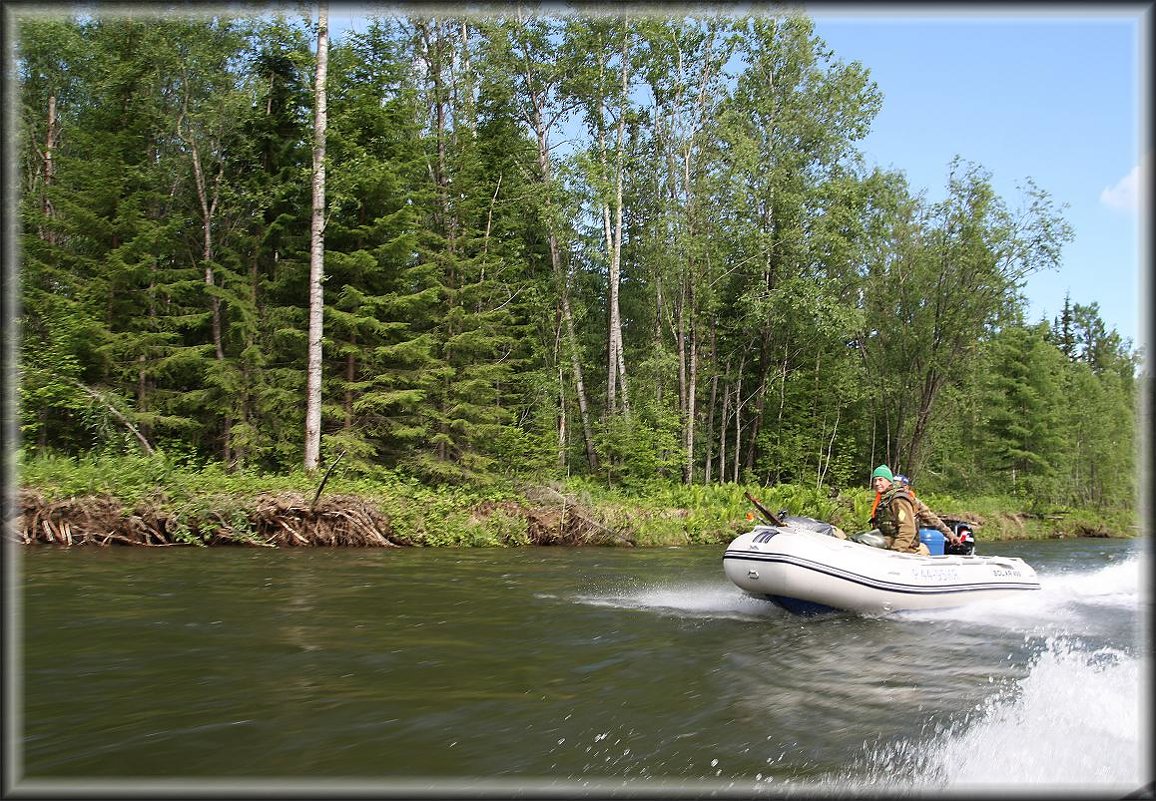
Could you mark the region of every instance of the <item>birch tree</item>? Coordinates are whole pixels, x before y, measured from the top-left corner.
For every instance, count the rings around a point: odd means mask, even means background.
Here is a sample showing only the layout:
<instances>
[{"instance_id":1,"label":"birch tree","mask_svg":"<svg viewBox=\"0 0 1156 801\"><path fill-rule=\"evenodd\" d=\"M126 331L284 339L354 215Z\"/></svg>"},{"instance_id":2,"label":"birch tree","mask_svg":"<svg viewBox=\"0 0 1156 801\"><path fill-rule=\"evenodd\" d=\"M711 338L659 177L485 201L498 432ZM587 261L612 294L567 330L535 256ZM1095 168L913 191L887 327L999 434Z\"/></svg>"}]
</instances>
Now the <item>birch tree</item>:
<instances>
[{"instance_id":1,"label":"birch tree","mask_svg":"<svg viewBox=\"0 0 1156 801\"><path fill-rule=\"evenodd\" d=\"M547 240L551 269L556 287L562 327L563 349L567 354L579 411L585 457L590 470L599 469L580 347L576 332L571 297L570 243L564 205L560 198L562 189L557 179L552 153L556 131L569 118L577 102L565 92L569 61L557 57L556 49L563 32L559 20L529 13L520 5L514 15L503 19L494 31L491 43L495 58L508 61L508 74L516 89L514 97L520 120L532 132L536 148L536 181L541 188L539 218ZM565 465L565 395L559 398L558 463ZM560 393L565 390L560 380Z\"/></svg>"},{"instance_id":2,"label":"birch tree","mask_svg":"<svg viewBox=\"0 0 1156 801\"><path fill-rule=\"evenodd\" d=\"M754 392L746 423L742 449L742 466L752 470L772 391L784 392L784 384L797 364L812 365L811 354L796 353L798 360L792 360L793 347L781 325L790 278L811 279L815 269L809 253L810 213L817 190L840 162L854 157L854 142L866 135L882 99L861 63L842 64L814 33L813 23L803 15L791 14L781 17L749 17L743 21L738 52L743 64L733 93L720 113L720 126L734 222L731 234L734 244L732 258L736 270L735 297L738 302L737 326L743 338L755 333Z\"/></svg>"},{"instance_id":3,"label":"birch tree","mask_svg":"<svg viewBox=\"0 0 1156 801\"><path fill-rule=\"evenodd\" d=\"M643 42L642 75L654 99L651 120L650 168L655 176L656 224L650 228L656 241L648 248L652 261L656 346L664 328L670 332L677 356L678 406L682 430L683 482L693 482L698 418L697 391L705 339L716 305L718 276L711 273L723 265L720 230L712 224L710 211L717 210L717 187L711 175L718 163L713 122L718 107L727 94L723 69L733 50L729 21L709 18L665 19L646 19L640 23Z\"/></svg>"},{"instance_id":4,"label":"birch tree","mask_svg":"<svg viewBox=\"0 0 1156 801\"><path fill-rule=\"evenodd\" d=\"M591 191L591 216L601 228L604 262L607 270L606 401L605 415L607 419L629 410L620 298L622 276L623 186L627 167L625 150L627 117L631 110L630 92L632 84L631 43L635 36L629 16L574 18L568 21L565 34L566 59L573 67L570 86L581 101L581 109L592 143L582 159Z\"/></svg>"},{"instance_id":5,"label":"birch tree","mask_svg":"<svg viewBox=\"0 0 1156 801\"><path fill-rule=\"evenodd\" d=\"M322 368L324 249L325 207L325 152L327 117L327 101L326 86L328 66L329 33L328 28L328 4L323 0L318 7L316 66L314 89L314 116L312 178L312 204L309 286L309 319L304 464L306 471L315 471L319 465L321 434Z\"/></svg>"}]
</instances>

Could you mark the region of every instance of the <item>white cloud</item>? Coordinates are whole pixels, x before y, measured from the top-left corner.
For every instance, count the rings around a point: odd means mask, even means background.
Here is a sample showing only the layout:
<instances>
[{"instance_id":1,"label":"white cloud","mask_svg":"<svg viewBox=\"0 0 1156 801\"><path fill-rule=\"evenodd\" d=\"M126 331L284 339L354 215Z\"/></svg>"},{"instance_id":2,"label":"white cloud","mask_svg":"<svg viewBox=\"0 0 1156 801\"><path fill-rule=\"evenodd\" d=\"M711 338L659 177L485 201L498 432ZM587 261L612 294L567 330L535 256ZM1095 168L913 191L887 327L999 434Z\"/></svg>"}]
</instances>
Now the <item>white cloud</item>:
<instances>
[{"instance_id":1,"label":"white cloud","mask_svg":"<svg viewBox=\"0 0 1156 801\"><path fill-rule=\"evenodd\" d=\"M1126 212L1133 212L1138 214L1146 210L1149 187L1149 168L1150 160L1146 155L1131 171L1112 186L1104 188L1100 194L1100 202L1110 208Z\"/></svg>"}]
</instances>

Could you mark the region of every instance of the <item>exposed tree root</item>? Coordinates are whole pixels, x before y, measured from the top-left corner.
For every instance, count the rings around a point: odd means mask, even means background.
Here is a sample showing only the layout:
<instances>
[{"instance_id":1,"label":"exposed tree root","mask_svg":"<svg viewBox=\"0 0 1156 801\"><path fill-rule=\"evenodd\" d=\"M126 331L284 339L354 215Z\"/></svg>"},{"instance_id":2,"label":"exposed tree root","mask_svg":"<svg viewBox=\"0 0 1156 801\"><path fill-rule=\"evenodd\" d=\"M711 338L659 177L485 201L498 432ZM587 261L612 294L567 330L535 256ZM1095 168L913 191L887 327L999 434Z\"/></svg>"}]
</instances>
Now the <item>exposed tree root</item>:
<instances>
[{"instance_id":1,"label":"exposed tree root","mask_svg":"<svg viewBox=\"0 0 1156 801\"><path fill-rule=\"evenodd\" d=\"M19 496L21 518L7 527L23 544L85 545L108 546L117 544L156 547L193 544L280 547L397 547L417 544L394 530L388 517L367 500L353 496L329 496L318 499L315 505L298 493L267 494L254 497L239 510L235 499L221 506L235 511L207 511L182 517L157 505L139 504L131 510L109 495L94 495L47 501L38 490L23 488ZM531 506L511 501L482 503L471 510L471 516L481 523L498 511L518 527L523 520L525 536L517 536L517 542L535 545L634 545L632 536L604 525L590 508L550 487L531 487L526 494Z\"/></svg>"},{"instance_id":2,"label":"exposed tree root","mask_svg":"<svg viewBox=\"0 0 1156 801\"><path fill-rule=\"evenodd\" d=\"M299 494L259 495L245 512L230 514L212 511L182 519L159 508L143 505L128 510L113 497L101 495L68 498L49 502L36 490L22 489L20 493L21 519L17 535L24 544L89 545L105 546L119 544L157 547L187 544L237 545L274 547L311 546L394 547L407 544L396 539L387 517L361 498L335 496L322 500L314 508Z\"/></svg>"},{"instance_id":3,"label":"exposed tree root","mask_svg":"<svg viewBox=\"0 0 1156 801\"><path fill-rule=\"evenodd\" d=\"M294 494L257 497L254 511L250 513L250 521L255 535L262 545L297 546L397 547L404 544L396 538L387 517L374 506L363 499L351 496L332 496L319 500L314 507L302 496Z\"/></svg>"},{"instance_id":4,"label":"exposed tree root","mask_svg":"<svg viewBox=\"0 0 1156 801\"><path fill-rule=\"evenodd\" d=\"M635 545L631 533L611 529L598 520L595 513L573 496L566 495L552 487L536 485L521 488L523 495L538 506L527 511L530 542L539 545Z\"/></svg>"}]
</instances>

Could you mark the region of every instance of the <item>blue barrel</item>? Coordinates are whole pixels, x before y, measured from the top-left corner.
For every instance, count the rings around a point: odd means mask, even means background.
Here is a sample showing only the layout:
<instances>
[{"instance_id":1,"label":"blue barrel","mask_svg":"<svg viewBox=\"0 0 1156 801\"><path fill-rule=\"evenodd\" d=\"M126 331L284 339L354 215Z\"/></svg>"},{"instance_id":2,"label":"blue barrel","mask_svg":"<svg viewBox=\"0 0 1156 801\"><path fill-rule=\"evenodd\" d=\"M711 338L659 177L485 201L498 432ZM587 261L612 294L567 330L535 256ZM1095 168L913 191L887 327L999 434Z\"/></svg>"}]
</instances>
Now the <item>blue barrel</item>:
<instances>
[{"instance_id":1,"label":"blue barrel","mask_svg":"<svg viewBox=\"0 0 1156 801\"><path fill-rule=\"evenodd\" d=\"M945 537L941 532L935 529L922 528L918 531L920 542L927 546L931 555L944 555Z\"/></svg>"}]
</instances>

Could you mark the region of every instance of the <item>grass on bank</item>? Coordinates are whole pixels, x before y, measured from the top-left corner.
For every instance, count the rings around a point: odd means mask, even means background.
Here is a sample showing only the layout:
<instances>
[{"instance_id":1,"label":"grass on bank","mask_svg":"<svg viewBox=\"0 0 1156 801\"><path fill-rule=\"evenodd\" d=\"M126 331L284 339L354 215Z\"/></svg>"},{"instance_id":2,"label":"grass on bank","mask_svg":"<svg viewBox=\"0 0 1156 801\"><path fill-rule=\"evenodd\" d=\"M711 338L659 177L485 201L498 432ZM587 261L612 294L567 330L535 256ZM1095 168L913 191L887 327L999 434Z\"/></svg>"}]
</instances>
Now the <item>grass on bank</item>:
<instances>
[{"instance_id":1,"label":"grass on bank","mask_svg":"<svg viewBox=\"0 0 1156 801\"><path fill-rule=\"evenodd\" d=\"M812 486L685 485L657 480L642 489L624 490L587 478L534 482L501 481L485 487L429 486L386 469L367 477L342 471L339 465L327 479L322 492L327 501L348 496L373 505L388 517L392 530L402 542L430 546L507 546L531 544L528 521L542 506L565 508L608 536L602 539L648 546L723 544L755 523L757 512L743 494L749 491L766 509L830 521L850 534L865 529L873 496L866 487L839 493ZM17 454L16 469L19 486L36 491L46 501L97 496L111 497L127 509L161 509L175 524L179 541L202 542L217 528L227 528L235 541L250 536L255 502L258 498L290 494L312 501L325 473L264 474L251 471L228 471L222 464L188 465L157 457L129 456L72 458L49 455L26 459ZM1135 536L1138 532L1135 517L1125 510L1060 510L1043 518L1026 514L1027 502L1008 497L958 498L943 494L920 495L940 516L956 516L980 523L980 540L1029 539L1069 536Z\"/></svg>"}]
</instances>

